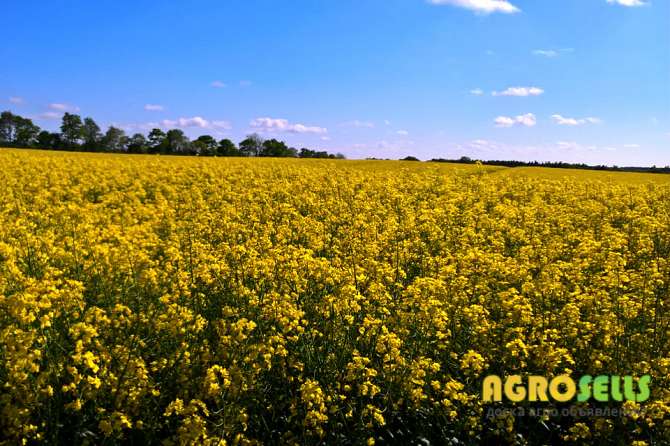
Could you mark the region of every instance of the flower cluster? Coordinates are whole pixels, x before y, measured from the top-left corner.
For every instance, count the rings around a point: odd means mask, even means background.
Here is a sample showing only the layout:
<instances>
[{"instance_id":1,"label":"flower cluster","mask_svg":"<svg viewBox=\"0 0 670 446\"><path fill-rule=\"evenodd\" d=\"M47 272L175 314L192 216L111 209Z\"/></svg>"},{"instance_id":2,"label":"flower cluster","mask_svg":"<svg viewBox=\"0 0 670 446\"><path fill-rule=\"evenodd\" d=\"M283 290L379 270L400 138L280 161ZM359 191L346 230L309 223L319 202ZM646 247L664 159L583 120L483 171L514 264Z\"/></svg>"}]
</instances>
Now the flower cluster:
<instances>
[{"instance_id":1,"label":"flower cluster","mask_svg":"<svg viewBox=\"0 0 670 446\"><path fill-rule=\"evenodd\" d=\"M161 444L414 444L421 439L438 445L457 438L459 444L629 443L637 445L670 442L670 180L659 175L573 173L569 178L481 166L394 162L263 159L211 159L5 151L0 152L0 443ZM651 398L644 403L627 403L627 416L616 418L487 417L481 394L482 379L488 375L652 375Z\"/></svg>"}]
</instances>

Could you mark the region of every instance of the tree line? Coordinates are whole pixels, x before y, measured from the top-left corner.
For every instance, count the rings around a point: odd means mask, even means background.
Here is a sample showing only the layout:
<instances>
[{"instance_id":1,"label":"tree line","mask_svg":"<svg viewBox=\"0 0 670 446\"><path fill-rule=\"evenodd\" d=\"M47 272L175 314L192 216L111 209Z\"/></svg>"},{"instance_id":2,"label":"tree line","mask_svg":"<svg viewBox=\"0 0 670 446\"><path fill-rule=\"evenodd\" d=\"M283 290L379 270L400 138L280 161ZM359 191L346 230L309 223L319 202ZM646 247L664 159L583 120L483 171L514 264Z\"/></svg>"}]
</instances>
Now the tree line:
<instances>
[{"instance_id":1,"label":"tree line","mask_svg":"<svg viewBox=\"0 0 670 446\"><path fill-rule=\"evenodd\" d=\"M166 132L158 128L153 129L145 136L142 132L127 136L124 130L111 125L104 133L91 116L83 119L79 115L66 112L63 116L59 132L51 132L42 129L27 118L5 111L0 114L0 146L22 148L37 148L76 151L179 155L217 156L240 157L250 156L269 157L330 158L345 159L343 154L331 154L325 151L317 151L305 148L298 150L277 139L263 139L257 134L249 135L237 145L227 137L218 141L212 135L203 135L191 141L181 129L171 129Z\"/></svg>"},{"instance_id":2,"label":"tree line","mask_svg":"<svg viewBox=\"0 0 670 446\"><path fill-rule=\"evenodd\" d=\"M647 167L641 167L629 166L621 167L616 165L612 166L602 165L590 165L583 163L553 162L541 162L535 161L529 162L514 160L491 160L483 161L482 159L481 163L485 165L512 167L544 167L549 168L572 169L633 172L662 173L670 173L670 166L660 167L655 166ZM468 164L474 164L478 161L466 156L456 159L433 159L429 162L439 162Z\"/></svg>"}]
</instances>

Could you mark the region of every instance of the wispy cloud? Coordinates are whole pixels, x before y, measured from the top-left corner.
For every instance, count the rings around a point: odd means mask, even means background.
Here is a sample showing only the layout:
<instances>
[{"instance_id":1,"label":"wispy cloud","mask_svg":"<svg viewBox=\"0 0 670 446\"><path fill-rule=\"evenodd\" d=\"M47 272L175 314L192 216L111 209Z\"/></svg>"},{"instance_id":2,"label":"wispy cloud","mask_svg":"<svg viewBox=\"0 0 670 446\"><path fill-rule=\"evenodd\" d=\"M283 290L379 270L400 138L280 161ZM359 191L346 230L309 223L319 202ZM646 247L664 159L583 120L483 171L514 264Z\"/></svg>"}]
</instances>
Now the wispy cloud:
<instances>
[{"instance_id":1,"label":"wispy cloud","mask_svg":"<svg viewBox=\"0 0 670 446\"><path fill-rule=\"evenodd\" d=\"M436 5L448 5L462 8L474 11L483 14L487 14L499 12L500 13L511 14L520 12L520 9L506 0L428 0L429 3Z\"/></svg>"},{"instance_id":2,"label":"wispy cloud","mask_svg":"<svg viewBox=\"0 0 670 446\"><path fill-rule=\"evenodd\" d=\"M519 125L521 126L532 127L536 125L537 121L536 116L532 113L526 113L528 114L520 115L515 117L501 116L495 118L494 122L496 127L507 128Z\"/></svg>"},{"instance_id":3,"label":"wispy cloud","mask_svg":"<svg viewBox=\"0 0 670 446\"><path fill-rule=\"evenodd\" d=\"M532 51L532 54L538 56L542 56L550 58L557 57L559 53L555 50L546 50L538 49Z\"/></svg>"},{"instance_id":4,"label":"wispy cloud","mask_svg":"<svg viewBox=\"0 0 670 446\"><path fill-rule=\"evenodd\" d=\"M466 144L467 149L472 149L479 152L496 151L501 147L499 143L492 141L484 139L476 139Z\"/></svg>"},{"instance_id":5,"label":"wispy cloud","mask_svg":"<svg viewBox=\"0 0 670 446\"><path fill-rule=\"evenodd\" d=\"M20 105L24 103L24 99L20 97L10 97L9 100L9 102L16 105Z\"/></svg>"},{"instance_id":6,"label":"wispy cloud","mask_svg":"<svg viewBox=\"0 0 670 446\"><path fill-rule=\"evenodd\" d=\"M63 103L52 103L48 105L48 108L52 110L66 112L76 112L81 111L79 107Z\"/></svg>"},{"instance_id":7,"label":"wispy cloud","mask_svg":"<svg viewBox=\"0 0 670 446\"><path fill-rule=\"evenodd\" d=\"M230 130L232 126L229 121L215 120L208 120L199 116L187 118L183 117L173 120L167 119L160 121L160 126L168 128L197 128L215 130Z\"/></svg>"},{"instance_id":8,"label":"wispy cloud","mask_svg":"<svg viewBox=\"0 0 670 446\"><path fill-rule=\"evenodd\" d=\"M241 80L239 83L240 87L250 87L252 84L253 83L249 80Z\"/></svg>"},{"instance_id":9,"label":"wispy cloud","mask_svg":"<svg viewBox=\"0 0 670 446\"><path fill-rule=\"evenodd\" d=\"M410 133L406 130L398 130L396 133L397 135L402 136L408 136L409 134Z\"/></svg>"},{"instance_id":10,"label":"wispy cloud","mask_svg":"<svg viewBox=\"0 0 670 446\"><path fill-rule=\"evenodd\" d=\"M611 157L612 152L622 152L615 146L608 145L602 146L582 143L568 140L535 144L512 144L484 139L479 139L456 145L457 155L465 155L487 159L499 159L503 158L512 159L547 161L589 162L593 164L599 163L603 153Z\"/></svg>"},{"instance_id":11,"label":"wispy cloud","mask_svg":"<svg viewBox=\"0 0 670 446\"><path fill-rule=\"evenodd\" d=\"M164 107L162 105L152 104L147 104L144 106L144 110L149 111L164 111Z\"/></svg>"},{"instance_id":12,"label":"wispy cloud","mask_svg":"<svg viewBox=\"0 0 670 446\"><path fill-rule=\"evenodd\" d=\"M50 111L42 113L38 116L39 119L50 120L60 119L62 117L62 113L57 112L53 111Z\"/></svg>"},{"instance_id":13,"label":"wispy cloud","mask_svg":"<svg viewBox=\"0 0 670 446\"><path fill-rule=\"evenodd\" d=\"M491 93L494 96L508 96L519 97L538 96L543 94L544 92L543 88L533 87L510 87L505 90L500 92L495 91Z\"/></svg>"},{"instance_id":14,"label":"wispy cloud","mask_svg":"<svg viewBox=\"0 0 670 446\"><path fill-rule=\"evenodd\" d=\"M368 121L352 120L353 121L348 121L341 124L340 125L344 127L365 128L374 128L375 124L372 122ZM390 125L390 123L389 123L385 125Z\"/></svg>"},{"instance_id":15,"label":"wispy cloud","mask_svg":"<svg viewBox=\"0 0 670 446\"><path fill-rule=\"evenodd\" d=\"M211 87L216 88L224 88L228 86L223 82L219 80L216 80L210 83Z\"/></svg>"},{"instance_id":16,"label":"wispy cloud","mask_svg":"<svg viewBox=\"0 0 670 446\"><path fill-rule=\"evenodd\" d=\"M307 126L303 124L294 124L285 119L279 119L264 117L257 118L250 122L250 126L255 130L261 132L266 132L270 133L275 132L289 133L308 134L323 134L327 133L327 129L323 127L313 126Z\"/></svg>"},{"instance_id":17,"label":"wispy cloud","mask_svg":"<svg viewBox=\"0 0 670 446\"><path fill-rule=\"evenodd\" d=\"M566 53L570 53L575 50L572 48L564 48L560 49L537 49L532 51L532 54L536 56L540 56L548 58L553 58L557 57L561 54Z\"/></svg>"},{"instance_id":18,"label":"wispy cloud","mask_svg":"<svg viewBox=\"0 0 670 446\"><path fill-rule=\"evenodd\" d=\"M607 3L612 4L616 4L627 7L635 7L644 6L648 4L647 2L640 0L607 0Z\"/></svg>"},{"instance_id":19,"label":"wispy cloud","mask_svg":"<svg viewBox=\"0 0 670 446\"><path fill-rule=\"evenodd\" d=\"M477 88L470 90L470 94L477 96L480 96L484 95L484 91L480 88Z\"/></svg>"},{"instance_id":20,"label":"wispy cloud","mask_svg":"<svg viewBox=\"0 0 670 446\"><path fill-rule=\"evenodd\" d=\"M554 114L551 118L555 123L559 125L572 126L579 126L589 124L597 124L603 121L599 118L594 117L578 118L573 118L565 117L559 114Z\"/></svg>"}]
</instances>

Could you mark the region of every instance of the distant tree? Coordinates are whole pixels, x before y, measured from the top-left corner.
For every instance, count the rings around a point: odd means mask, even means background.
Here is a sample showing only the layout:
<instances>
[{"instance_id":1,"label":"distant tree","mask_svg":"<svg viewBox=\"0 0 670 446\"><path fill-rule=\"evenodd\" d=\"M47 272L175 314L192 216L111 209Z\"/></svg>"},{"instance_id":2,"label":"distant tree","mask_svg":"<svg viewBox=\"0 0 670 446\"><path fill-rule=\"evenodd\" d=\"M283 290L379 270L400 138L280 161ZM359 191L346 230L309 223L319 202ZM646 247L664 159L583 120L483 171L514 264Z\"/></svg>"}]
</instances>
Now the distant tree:
<instances>
[{"instance_id":1,"label":"distant tree","mask_svg":"<svg viewBox=\"0 0 670 446\"><path fill-rule=\"evenodd\" d=\"M37 147L45 149L57 149L62 147L62 142L60 133L54 133L44 130L38 134L36 143Z\"/></svg>"},{"instance_id":2,"label":"distant tree","mask_svg":"<svg viewBox=\"0 0 670 446\"><path fill-rule=\"evenodd\" d=\"M346 156L344 154L337 152L339 153L335 154L335 158L338 159L342 159L340 160L346 159Z\"/></svg>"},{"instance_id":3,"label":"distant tree","mask_svg":"<svg viewBox=\"0 0 670 446\"><path fill-rule=\"evenodd\" d=\"M43 130L38 134L37 139L37 147L42 148L48 148L50 147L51 137L51 133L45 130Z\"/></svg>"},{"instance_id":4,"label":"distant tree","mask_svg":"<svg viewBox=\"0 0 670 446\"><path fill-rule=\"evenodd\" d=\"M105 134L103 138L102 143L105 149L111 151L125 151L128 140L123 130L113 126L110 126Z\"/></svg>"},{"instance_id":5,"label":"distant tree","mask_svg":"<svg viewBox=\"0 0 670 446\"><path fill-rule=\"evenodd\" d=\"M39 127L33 123L30 119L15 115L8 111L0 113L0 145L19 147L31 147L35 145L37 141L37 137L40 131Z\"/></svg>"},{"instance_id":6,"label":"distant tree","mask_svg":"<svg viewBox=\"0 0 670 446\"><path fill-rule=\"evenodd\" d=\"M148 136L149 148L149 153L160 153L165 152L166 148L166 134L161 129L155 128L151 130Z\"/></svg>"},{"instance_id":7,"label":"distant tree","mask_svg":"<svg viewBox=\"0 0 670 446\"><path fill-rule=\"evenodd\" d=\"M202 135L195 140L192 144L197 154L203 156L212 156L216 155L218 147L218 143L212 136L208 135Z\"/></svg>"},{"instance_id":8,"label":"distant tree","mask_svg":"<svg viewBox=\"0 0 670 446\"><path fill-rule=\"evenodd\" d=\"M325 151L316 151L305 148L302 148L298 155L301 158L316 158L325 159L329 158L331 159L338 158L343 159L346 157L342 154L332 155Z\"/></svg>"},{"instance_id":9,"label":"distant tree","mask_svg":"<svg viewBox=\"0 0 670 446\"><path fill-rule=\"evenodd\" d=\"M37 141L37 137L40 131L40 128L32 122L32 120L18 116L14 116L14 126L15 136L14 145L21 147L32 147L36 145Z\"/></svg>"},{"instance_id":10,"label":"distant tree","mask_svg":"<svg viewBox=\"0 0 670 446\"><path fill-rule=\"evenodd\" d=\"M139 154L148 153L149 149L149 144L145 136L141 133L137 133L129 138L128 143L128 148L127 146L128 153L132 153Z\"/></svg>"},{"instance_id":11,"label":"distant tree","mask_svg":"<svg viewBox=\"0 0 670 446\"><path fill-rule=\"evenodd\" d=\"M87 150L92 151L101 149L101 141L103 137L100 127L97 124L91 117L86 117L83 122L82 132L83 140L83 147Z\"/></svg>"},{"instance_id":12,"label":"distant tree","mask_svg":"<svg viewBox=\"0 0 670 446\"><path fill-rule=\"evenodd\" d=\"M14 116L10 111L5 111L0 114L0 144L9 146L12 145L15 139L15 125Z\"/></svg>"},{"instance_id":13,"label":"distant tree","mask_svg":"<svg viewBox=\"0 0 670 446\"><path fill-rule=\"evenodd\" d=\"M234 157L241 156L241 152L233 142L229 139L222 139L219 143L217 150L217 155L220 156Z\"/></svg>"},{"instance_id":14,"label":"distant tree","mask_svg":"<svg viewBox=\"0 0 670 446\"><path fill-rule=\"evenodd\" d=\"M62 119L61 132L63 143L69 148L73 149L78 147L83 135L83 124L80 116L66 112Z\"/></svg>"},{"instance_id":15,"label":"distant tree","mask_svg":"<svg viewBox=\"0 0 670 446\"><path fill-rule=\"evenodd\" d=\"M406 157L401 159L401 161L420 161L419 159L413 156L408 156Z\"/></svg>"},{"instance_id":16,"label":"distant tree","mask_svg":"<svg viewBox=\"0 0 670 446\"><path fill-rule=\"evenodd\" d=\"M165 146L166 148L165 153L183 154L187 154L190 148L189 140L186 136L182 130L176 129L172 129L167 132L165 142Z\"/></svg>"},{"instance_id":17,"label":"distant tree","mask_svg":"<svg viewBox=\"0 0 670 446\"><path fill-rule=\"evenodd\" d=\"M283 141L279 141L275 139L272 139L263 141L261 150L258 156L269 157L293 157L297 156L297 151L293 148L289 148Z\"/></svg>"},{"instance_id":18,"label":"distant tree","mask_svg":"<svg viewBox=\"0 0 670 446\"><path fill-rule=\"evenodd\" d=\"M254 133L255 134L250 135L244 140L239 144L239 148L243 156L259 156L263 148L263 139L259 135Z\"/></svg>"}]
</instances>

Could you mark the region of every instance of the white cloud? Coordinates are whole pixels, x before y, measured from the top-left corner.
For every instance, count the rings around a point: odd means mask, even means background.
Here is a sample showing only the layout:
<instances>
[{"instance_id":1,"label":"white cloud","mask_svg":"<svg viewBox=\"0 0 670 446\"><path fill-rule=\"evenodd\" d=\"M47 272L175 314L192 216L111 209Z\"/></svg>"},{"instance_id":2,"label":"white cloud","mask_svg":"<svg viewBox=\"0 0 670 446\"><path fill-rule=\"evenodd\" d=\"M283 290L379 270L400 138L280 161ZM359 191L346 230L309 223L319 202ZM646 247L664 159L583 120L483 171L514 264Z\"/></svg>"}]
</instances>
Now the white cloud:
<instances>
[{"instance_id":1,"label":"white cloud","mask_svg":"<svg viewBox=\"0 0 670 446\"><path fill-rule=\"evenodd\" d=\"M484 92L481 88L477 88L470 90L470 94L477 96L481 96L485 93Z\"/></svg>"},{"instance_id":2,"label":"white cloud","mask_svg":"<svg viewBox=\"0 0 670 446\"><path fill-rule=\"evenodd\" d=\"M388 120L384 120L384 123L386 126L390 126L391 124L392 123Z\"/></svg>"},{"instance_id":3,"label":"white cloud","mask_svg":"<svg viewBox=\"0 0 670 446\"><path fill-rule=\"evenodd\" d=\"M320 139L323 141L329 141L332 139L328 136L322 136Z\"/></svg>"},{"instance_id":4,"label":"white cloud","mask_svg":"<svg viewBox=\"0 0 670 446\"><path fill-rule=\"evenodd\" d=\"M212 81L210 85L215 88L224 88L228 86L223 82L218 80Z\"/></svg>"},{"instance_id":5,"label":"white cloud","mask_svg":"<svg viewBox=\"0 0 670 446\"><path fill-rule=\"evenodd\" d=\"M165 108L161 105L153 104L147 104L144 106L144 110L149 111L163 111L164 109Z\"/></svg>"},{"instance_id":6,"label":"white cloud","mask_svg":"<svg viewBox=\"0 0 670 446\"><path fill-rule=\"evenodd\" d=\"M494 151L500 148L500 144L493 141L482 139L476 139L466 144L467 148L480 152Z\"/></svg>"},{"instance_id":7,"label":"white cloud","mask_svg":"<svg viewBox=\"0 0 670 446\"><path fill-rule=\"evenodd\" d=\"M319 134L323 134L327 133L327 129L322 127L314 126L307 126L303 124L293 124L285 119L277 119L265 117L261 117L251 121L250 126L255 129L261 132L277 132L296 133L301 134L306 133Z\"/></svg>"},{"instance_id":8,"label":"white cloud","mask_svg":"<svg viewBox=\"0 0 670 446\"><path fill-rule=\"evenodd\" d=\"M406 130L398 130L396 133L397 135L402 136L408 136L409 134L410 133Z\"/></svg>"},{"instance_id":9,"label":"white cloud","mask_svg":"<svg viewBox=\"0 0 670 446\"><path fill-rule=\"evenodd\" d=\"M560 125L575 126L579 126L589 124L597 124L602 122L602 120L598 118L594 117L580 118L582 119L564 117L559 114L554 114L551 118L556 124Z\"/></svg>"},{"instance_id":10,"label":"white cloud","mask_svg":"<svg viewBox=\"0 0 670 446\"><path fill-rule=\"evenodd\" d=\"M112 124L116 127L118 127L126 131L134 131L138 130L145 131L149 131L155 128L158 128L162 126L162 124L158 122L146 122L144 123L122 123Z\"/></svg>"},{"instance_id":11,"label":"white cloud","mask_svg":"<svg viewBox=\"0 0 670 446\"><path fill-rule=\"evenodd\" d=\"M19 97L10 97L9 100L10 103L18 105L23 104L24 101L23 98Z\"/></svg>"},{"instance_id":12,"label":"white cloud","mask_svg":"<svg viewBox=\"0 0 670 446\"><path fill-rule=\"evenodd\" d=\"M626 144L622 147L629 149L637 149L641 147L639 144Z\"/></svg>"},{"instance_id":13,"label":"white cloud","mask_svg":"<svg viewBox=\"0 0 670 446\"><path fill-rule=\"evenodd\" d=\"M516 122L514 118L504 116L500 116L496 118L495 118L494 122L497 128L498 127L512 127Z\"/></svg>"},{"instance_id":14,"label":"white cloud","mask_svg":"<svg viewBox=\"0 0 670 446\"><path fill-rule=\"evenodd\" d=\"M552 49L537 49L532 51L532 54L536 56L540 56L548 58L554 58L558 56L563 53L570 53L575 50L572 48L563 48L558 50Z\"/></svg>"},{"instance_id":15,"label":"white cloud","mask_svg":"<svg viewBox=\"0 0 670 446\"><path fill-rule=\"evenodd\" d=\"M211 122L211 126L215 129L228 130L232 129L232 124L228 121L220 120L216 120Z\"/></svg>"},{"instance_id":16,"label":"white cloud","mask_svg":"<svg viewBox=\"0 0 670 446\"><path fill-rule=\"evenodd\" d=\"M38 118L41 119L45 119L49 120L60 119L62 115L62 113L55 112L53 111L48 111L50 112L45 112L39 115Z\"/></svg>"},{"instance_id":17,"label":"white cloud","mask_svg":"<svg viewBox=\"0 0 670 446\"><path fill-rule=\"evenodd\" d=\"M584 145L580 143L573 141L558 141L556 144L556 148L563 152L579 152L583 153L588 152L594 152L606 150L607 151L611 151L612 147L601 147L594 145Z\"/></svg>"},{"instance_id":18,"label":"white cloud","mask_svg":"<svg viewBox=\"0 0 670 446\"><path fill-rule=\"evenodd\" d=\"M516 125L520 125L528 127L532 127L536 125L537 121L536 116L532 113L526 113L528 114L521 115L514 117L500 116L495 118L494 122L496 127L505 128L512 127Z\"/></svg>"},{"instance_id":19,"label":"white cloud","mask_svg":"<svg viewBox=\"0 0 670 446\"><path fill-rule=\"evenodd\" d=\"M562 150L577 150L581 147L580 146L577 142L571 141L560 141L556 143L557 147Z\"/></svg>"},{"instance_id":20,"label":"white cloud","mask_svg":"<svg viewBox=\"0 0 670 446\"><path fill-rule=\"evenodd\" d=\"M374 128L375 126L376 125L372 122L368 121L352 120L354 121L350 121L342 123L341 126L359 128ZM389 124L385 124L390 126L390 121ZM385 121L385 123L387 122L389 121Z\"/></svg>"},{"instance_id":21,"label":"white cloud","mask_svg":"<svg viewBox=\"0 0 670 446\"><path fill-rule=\"evenodd\" d=\"M463 8L474 11L478 13L488 14L498 12L508 14L517 13L521 10L506 0L428 0L430 4L439 5L449 5Z\"/></svg>"},{"instance_id":22,"label":"white cloud","mask_svg":"<svg viewBox=\"0 0 670 446\"><path fill-rule=\"evenodd\" d=\"M538 49L532 51L532 54L538 56L542 56L550 58L557 57L559 53L555 50L544 50Z\"/></svg>"},{"instance_id":23,"label":"white cloud","mask_svg":"<svg viewBox=\"0 0 670 446\"><path fill-rule=\"evenodd\" d=\"M511 96L518 97L537 96L541 95L545 92L542 88L534 87L510 87L505 90L501 92L492 92L492 96Z\"/></svg>"},{"instance_id":24,"label":"white cloud","mask_svg":"<svg viewBox=\"0 0 670 446\"><path fill-rule=\"evenodd\" d=\"M77 112L80 110L79 107L70 105L69 104L59 103L52 103L48 105L49 109L57 111L70 112Z\"/></svg>"},{"instance_id":25,"label":"white cloud","mask_svg":"<svg viewBox=\"0 0 670 446\"><path fill-rule=\"evenodd\" d=\"M607 3L612 4L617 4L622 6L631 7L636 7L648 5L646 4L648 3L641 0L607 0Z\"/></svg>"},{"instance_id":26,"label":"white cloud","mask_svg":"<svg viewBox=\"0 0 670 446\"><path fill-rule=\"evenodd\" d=\"M196 128L216 130L230 130L232 127L228 121L211 121L196 115L195 117L187 118L182 117L175 120L171 120L167 119L160 122L161 126L169 128Z\"/></svg>"}]
</instances>

